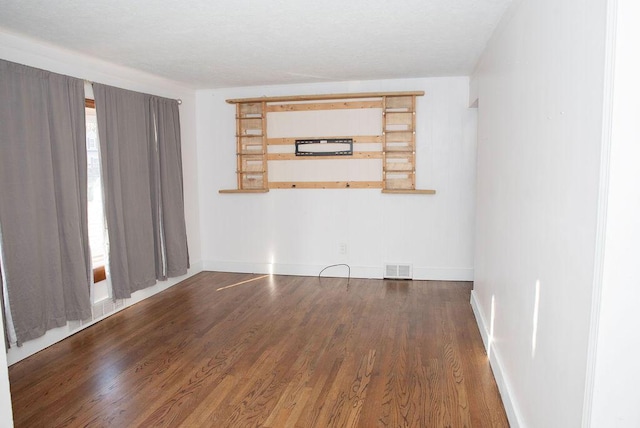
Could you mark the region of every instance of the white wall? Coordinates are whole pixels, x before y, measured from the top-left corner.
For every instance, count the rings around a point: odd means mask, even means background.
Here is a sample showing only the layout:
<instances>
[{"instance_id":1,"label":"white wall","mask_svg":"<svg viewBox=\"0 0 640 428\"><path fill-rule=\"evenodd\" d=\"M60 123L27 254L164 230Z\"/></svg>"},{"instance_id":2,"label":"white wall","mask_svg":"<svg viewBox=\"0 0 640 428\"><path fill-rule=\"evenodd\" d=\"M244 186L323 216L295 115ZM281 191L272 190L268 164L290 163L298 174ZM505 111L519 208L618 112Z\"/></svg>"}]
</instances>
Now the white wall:
<instances>
[{"instance_id":1,"label":"white wall","mask_svg":"<svg viewBox=\"0 0 640 428\"><path fill-rule=\"evenodd\" d=\"M618 11L613 8L612 15L617 18L617 27L612 27L616 42L610 161L609 192L607 211L606 240L604 259L593 395L591 427L640 427L640 414L637 387L640 377L640 366L637 359L640 354L640 312L637 307L640 300L640 278L638 274L638 264L640 260L640 149L638 142L640 132L637 103L640 98L640 64L637 60L637 42L640 38L640 4L633 0L616 0Z\"/></svg>"},{"instance_id":2,"label":"white wall","mask_svg":"<svg viewBox=\"0 0 640 428\"><path fill-rule=\"evenodd\" d=\"M415 278L471 280L473 276L473 254L476 111L468 108L468 77L331 83L205 90L197 91L198 156L203 166L200 170L200 189L203 261L205 269L316 275L326 264L350 263L352 276L382 277L383 262L413 263ZM383 91L424 90L427 94L417 100L417 187L435 189L437 195L382 195L380 190L346 189L291 189L273 190L265 194L219 194L218 189L235 189L235 106L226 103L224 99L264 96ZM346 275L346 268L335 268L325 274ZM347 255L338 254L341 242L347 245Z\"/></svg>"},{"instance_id":3,"label":"white wall","mask_svg":"<svg viewBox=\"0 0 640 428\"><path fill-rule=\"evenodd\" d=\"M479 94L477 204L475 267L475 285L472 301L512 425L536 427L573 427L581 425L585 387L596 243L602 122L603 83L606 0L524 0L516 2L494 34L480 60L475 73Z\"/></svg>"},{"instance_id":4,"label":"white wall","mask_svg":"<svg viewBox=\"0 0 640 428\"><path fill-rule=\"evenodd\" d=\"M38 68L127 89L183 100L180 108L185 200L185 213L191 264L191 268L188 274L182 277L161 282L150 288L134 293L132 298L120 303L116 310L134 303L166 288L201 270L200 232L198 200L198 178L196 138L195 90L184 85L155 76L112 64L4 31L0 27L0 58ZM70 335L80 328L104 317L107 312L114 310L113 304L106 303L94 306L94 318L83 324L75 322L63 327L48 331L43 337L25 343L22 347L9 349L7 356L10 365ZM96 307L100 309L99 313L95 312ZM109 307L103 312L102 307Z\"/></svg>"}]
</instances>

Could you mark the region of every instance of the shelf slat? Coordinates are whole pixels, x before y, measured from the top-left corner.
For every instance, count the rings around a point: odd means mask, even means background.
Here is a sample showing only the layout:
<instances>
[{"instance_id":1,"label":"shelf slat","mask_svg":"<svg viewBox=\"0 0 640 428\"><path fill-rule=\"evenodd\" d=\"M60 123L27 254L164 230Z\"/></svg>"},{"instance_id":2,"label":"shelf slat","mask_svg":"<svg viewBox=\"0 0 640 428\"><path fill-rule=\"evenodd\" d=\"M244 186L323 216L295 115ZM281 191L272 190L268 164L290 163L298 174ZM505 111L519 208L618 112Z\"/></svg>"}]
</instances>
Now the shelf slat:
<instances>
[{"instance_id":1,"label":"shelf slat","mask_svg":"<svg viewBox=\"0 0 640 428\"><path fill-rule=\"evenodd\" d=\"M351 155L323 156L297 156L293 153L273 153L267 154L267 160L272 161L283 160L330 160L339 159L343 160L364 159L382 159L382 152L355 152Z\"/></svg>"},{"instance_id":2,"label":"shelf slat","mask_svg":"<svg viewBox=\"0 0 640 428\"><path fill-rule=\"evenodd\" d=\"M269 189L312 189L343 188L356 188L360 189L369 188L382 188L382 181L329 181L325 182L269 182Z\"/></svg>"},{"instance_id":3,"label":"shelf slat","mask_svg":"<svg viewBox=\"0 0 640 428\"><path fill-rule=\"evenodd\" d=\"M427 194L431 195L436 194L436 191L431 189L384 189L383 188L382 193L389 194Z\"/></svg>"},{"instance_id":4,"label":"shelf slat","mask_svg":"<svg viewBox=\"0 0 640 428\"><path fill-rule=\"evenodd\" d=\"M284 112L303 111L326 110L355 109L382 108L382 100L375 100L373 101L352 101L330 102L311 103L293 104L272 104L267 107L267 112Z\"/></svg>"},{"instance_id":5,"label":"shelf slat","mask_svg":"<svg viewBox=\"0 0 640 428\"><path fill-rule=\"evenodd\" d=\"M223 189L218 191L222 194L243 193L265 193L269 192L269 189Z\"/></svg>"},{"instance_id":6,"label":"shelf slat","mask_svg":"<svg viewBox=\"0 0 640 428\"><path fill-rule=\"evenodd\" d=\"M332 136L328 137L324 136L304 137L294 137L272 138L267 138L267 145L295 145L296 140L304 140L317 139L321 140L342 139L353 139L353 144L368 143L382 143L382 135L369 135L367 136Z\"/></svg>"}]
</instances>

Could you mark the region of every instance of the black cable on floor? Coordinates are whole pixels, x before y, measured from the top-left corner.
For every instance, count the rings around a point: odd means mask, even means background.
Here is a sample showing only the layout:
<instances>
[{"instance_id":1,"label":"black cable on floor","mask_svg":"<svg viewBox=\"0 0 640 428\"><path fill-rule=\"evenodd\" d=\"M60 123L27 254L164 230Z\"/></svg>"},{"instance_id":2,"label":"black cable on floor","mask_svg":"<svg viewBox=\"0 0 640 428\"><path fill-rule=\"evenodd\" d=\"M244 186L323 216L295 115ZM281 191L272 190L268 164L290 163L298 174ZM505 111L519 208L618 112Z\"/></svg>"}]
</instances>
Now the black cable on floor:
<instances>
[{"instance_id":1,"label":"black cable on floor","mask_svg":"<svg viewBox=\"0 0 640 428\"><path fill-rule=\"evenodd\" d=\"M318 275L318 278L320 278L322 273L327 269L332 267L345 266L348 268L348 273L347 284L349 283L350 279L350 266L347 264L340 263L342 264L337 264L329 265L322 269Z\"/></svg>"}]
</instances>

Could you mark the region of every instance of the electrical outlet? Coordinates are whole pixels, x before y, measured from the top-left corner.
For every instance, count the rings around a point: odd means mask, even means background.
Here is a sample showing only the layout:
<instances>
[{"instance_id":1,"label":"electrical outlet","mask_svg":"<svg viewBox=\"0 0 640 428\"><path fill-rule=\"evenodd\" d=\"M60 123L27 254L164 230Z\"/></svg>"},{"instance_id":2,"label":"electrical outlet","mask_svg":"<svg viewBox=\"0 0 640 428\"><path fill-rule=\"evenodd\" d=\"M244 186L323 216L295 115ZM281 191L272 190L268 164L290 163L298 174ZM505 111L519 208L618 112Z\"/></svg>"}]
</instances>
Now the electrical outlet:
<instances>
[{"instance_id":1,"label":"electrical outlet","mask_svg":"<svg viewBox=\"0 0 640 428\"><path fill-rule=\"evenodd\" d=\"M339 254L344 255L348 254L347 253L347 244L343 242L339 244Z\"/></svg>"}]
</instances>

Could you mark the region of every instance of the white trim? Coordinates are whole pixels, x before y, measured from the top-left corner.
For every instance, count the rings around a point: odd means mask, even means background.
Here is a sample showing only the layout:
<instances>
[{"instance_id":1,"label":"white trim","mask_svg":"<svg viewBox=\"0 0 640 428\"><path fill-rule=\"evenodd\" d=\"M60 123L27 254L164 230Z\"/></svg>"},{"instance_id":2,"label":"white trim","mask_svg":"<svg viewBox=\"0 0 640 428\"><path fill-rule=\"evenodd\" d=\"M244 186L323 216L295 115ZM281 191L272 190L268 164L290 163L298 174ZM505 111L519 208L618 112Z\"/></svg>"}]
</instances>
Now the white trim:
<instances>
[{"instance_id":1,"label":"white trim","mask_svg":"<svg viewBox=\"0 0 640 428\"><path fill-rule=\"evenodd\" d=\"M608 201L609 197L610 157L612 138L612 129L616 38L616 29L618 4L617 0L607 0L607 9L605 43L603 103L599 186L598 193L593 280L591 309L587 355L582 421L581 427L586 428L591 426L594 386L596 371L599 328L602 295L606 234Z\"/></svg>"},{"instance_id":2,"label":"white trim","mask_svg":"<svg viewBox=\"0 0 640 428\"><path fill-rule=\"evenodd\" d=\"M489 357L491 367L500 393L510 426L513 428L525 427L522 416L505 373L500 355L499 349L496 349L495 343L490 343L490 331L481 307L477 300L475 290L472 290L470 301L476 320L481 336Z\"/></svg>"},{"instance_id":3,"label":"white trim","mask_svg":"<svg viewBox=\"0 0 640 428\"><path fill-rule=\"evenodd\" d=\"M306 264L258 263L226 261L214 261L210 260L203 263L204 270L211 271L264 274L292 275L297 276L317 276L321 270L329 265ZM350 266L350 273L352 278L372 278L381 279L383 275L383 267ZM347 277L349 272L347 268L343 266L336 266L325 271L322 276L331 277ZM343 263L339 261L335 263Z\"/></svg>"},{"instance_id":4,"label":"white trim","mask_svg":"<svg viewBox=\"0 0 640 428\"><path fill-rule=\"evenodd\" d=\"M267 274L295 275L304 276L316 276L328 265L312 264L253 263L248 262L224 261L208 260L203 262L203 269L209 271ZM473 281L474 270L466 268L442 268L414 267L413 274L413 280ZM382 279L384 272L383 266L378 267L350 265L352 278L365 278ZM323 276L347 277L348 271L345 267L338 266L324 271Z\"/></svg>"},{"instance_id":5,"label":"white trim","mask_svg":"<svg viewBox=\"0 0 640 428\"><path fill-rule=\"evenodd\" d=\"M414 280L428 280L451 281L474 281L474 268L440 268L418 267L414 267L413 272L413 276Z\"/></svg>"}]
</instances>

